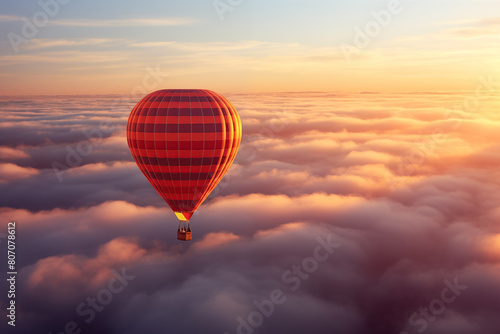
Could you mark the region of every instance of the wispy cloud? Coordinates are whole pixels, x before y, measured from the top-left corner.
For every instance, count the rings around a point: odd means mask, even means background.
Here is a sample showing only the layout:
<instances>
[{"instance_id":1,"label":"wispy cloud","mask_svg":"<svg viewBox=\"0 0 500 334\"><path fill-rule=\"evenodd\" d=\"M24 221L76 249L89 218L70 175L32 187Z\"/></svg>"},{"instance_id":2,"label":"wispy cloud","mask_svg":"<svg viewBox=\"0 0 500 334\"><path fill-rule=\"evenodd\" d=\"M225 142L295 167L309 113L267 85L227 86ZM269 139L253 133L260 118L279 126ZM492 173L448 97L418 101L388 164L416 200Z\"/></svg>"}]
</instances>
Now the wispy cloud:
<instances>
[{"instance_id":1,"label":"wispy cloud","mask_svg":"<svg viewBox=\"0 0 500 334\"><path fill-rule=\"evenodd\" d=\"M120 39L98 38L85 38L81 39L35 39L25 46L25 48L30 49L38 49L56 47L78 46L99 45L109 45L113 44L122 43L126 41L125 39Z\"/></svg>"},{"instance_id":2,"label":"wispy cloud","mask_svg":"<svg viewBox=\"0 0 500 334\"><path fill-rule=\"evenodd\" d=\"M23 17L11 15L0 15L0 22L4 22L21 21Z\"/></svg>"},{"instance_id":3,"label":"wispy cloud","mask_svg":"<svg viewBox=\"0 0 500 334\"><path fill-rule=\"evenodd\" d=\"M172 26L187 25L192 24L197 22L197 20L190 18L172 17L174 18L165 18L161 19L153 18L142 18L120 19L101 20L87 19L56 20L51 22L54 25L63 26L86 27L120 27L143 26Z\"/></svg>"},{"instance_id":4,"label":"wispy cloud","mask_svg":"<svg viewBox=\"0 0 500 334\"><path fill-rule=\"evenodd\" d=\"M135 47L158 47L171 46L177 42L169 41L154 41L152 42L132 42L130 45L130 46Z\"/></svg>"},{"instance_id":5,"label":"wispy cloud","mask_svg":"<svg viewBox=\"0 0 500 334\"><path fill-rule=\"evenodd\" d=\"M168 46L175 49L186 51L206 52L211 51L235 51L252 49L261 48L268 48L276 45L277 44L260 41L250 41L228 42L217 42L195 43L184 43L173 41L162 41L158 42L134 42L130 44L130 46L137 47L147 47ZM289 48L289 45L280 44L281 47L288 46Z\"/></svg>"},{"instance_id":6,"label":"wispy cloud","mask_svg":"<svg viewBox=\"0 0 500 334\"><path fill-rule=\"evenodd\" d=\"M449 22L443 23L446 25L454 25L458 27L449 29L443 31L444 34L448 35L455 35L456 37L467 38L476 38L485 37L493 35L498 35L500 32L500 17L491 17L487 18Z\"/></svg>"},{"instance_id":7,"label":"wispy cloud","mask_svg":"<svg viewBox=\"0 0 500 334\"><path fill-rule=\"evenodd\" d=\"M447 26L454 25L459 26L470 25L483 26L500 25L500 17L487 17L489 18L471 19L464 20L446 21L439 24L442 25Z\"/></svg>"},{"instance_id":8,"label":"wispy cloud","mask_svg":"<svg viewBox=\"0 0 500 334\"><path fill-rule=\"evenodd\" d=\"M491 27L491 28L466 27L465 27L463 28L459 28L446 30L445 33L457 36L457 37L466 38L477 38L490 36L495 35L499 35L500 31L496 28Z\"/></svg>"},{"instance_id":9,"label":"wispy cloud","mask_svg":"<svg viewBox=\"0 0 500 334\"><path fill-rule=\"evenodd\" d=\"M81 63L90 64L108 62L115 62L128 59L128 57L118 51L110 52L97 51L99 52L81 51L77 50L75 51L53 52L43 52L35 54L11 55L6 55L0 56L1 66L7 66L17 64L34 64L38 63L51 64L83 64Z\"/></svg>"},{"instance_id":10,"label":"wispy cloud","mask_svg":"<svg viewBox=\"0 0 500 334\"><path fill-rule=\"evenodd\" d=\"M92 19L71 19L51 20L49 24L60 26L85 27L121 27L144 26L176 26L193 24L199 21L195 19L183 17L171 17L169 18L135 18L113 19L104 20ZM0 15L0 22L7 22L22 21L23 17L14 15Z\"/></svg>"}]
</instances>

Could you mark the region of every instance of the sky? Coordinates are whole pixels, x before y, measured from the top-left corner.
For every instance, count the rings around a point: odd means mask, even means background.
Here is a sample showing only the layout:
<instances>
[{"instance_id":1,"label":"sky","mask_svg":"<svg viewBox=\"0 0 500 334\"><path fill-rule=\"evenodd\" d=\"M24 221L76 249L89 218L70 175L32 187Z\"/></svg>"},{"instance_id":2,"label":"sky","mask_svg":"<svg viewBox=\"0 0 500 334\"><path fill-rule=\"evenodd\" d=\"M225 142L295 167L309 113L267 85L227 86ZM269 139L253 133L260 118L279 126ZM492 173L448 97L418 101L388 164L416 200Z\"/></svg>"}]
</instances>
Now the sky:
<instances>
[{"instance_id":1,"label":"sky","mask_svg":"<svg viewBox=\"0 0 500 334\"><path fill-rule=\"evenodd\" d=\"M0 2L0 255L0 329L1 333L184 334L199 333L234 334L306 333L315 334L498 334L500 303L500 131L499 18L497 1L402 1L398 7L391 1L272 1L250 0L223 2L203 1L68 1L64 4L41 0L53 15L31 35L28 26L44 15L38 1ZM242 142L233 166L191 220L193 240L187 243L176 240L177 219L136 166L126 142L126 122L133 107L146 93L166 89L206 88L219 92L234 105L242 120ZM6 271L7 222L16 221L16 328L7 325Z\"/></svg>"},{"instance_id":2,"label":"sky","mask_svg":"<svg viewBox=\"0 0 500 334\"><path fill-rule=\"evenodd\" d=\"M0 6L0 88L3 95L44 94L126 94L142 83L150 68L156 68L165 75L164 88L206 88L224 92L331 91L357 92L362 91L444 91L469 90L479 73L498 73L499 63L498 34L500 23L496 14L499 4L494 0L457 1L439 0L402 0L393 5L391 1L257 0L225 1L176 0L172 1L96 1L60 0L63 4L48 0L40 2L28 0L20 2L3 2ZM375 17L383 24L374 27Z\"/></svg>"}]
</instances>

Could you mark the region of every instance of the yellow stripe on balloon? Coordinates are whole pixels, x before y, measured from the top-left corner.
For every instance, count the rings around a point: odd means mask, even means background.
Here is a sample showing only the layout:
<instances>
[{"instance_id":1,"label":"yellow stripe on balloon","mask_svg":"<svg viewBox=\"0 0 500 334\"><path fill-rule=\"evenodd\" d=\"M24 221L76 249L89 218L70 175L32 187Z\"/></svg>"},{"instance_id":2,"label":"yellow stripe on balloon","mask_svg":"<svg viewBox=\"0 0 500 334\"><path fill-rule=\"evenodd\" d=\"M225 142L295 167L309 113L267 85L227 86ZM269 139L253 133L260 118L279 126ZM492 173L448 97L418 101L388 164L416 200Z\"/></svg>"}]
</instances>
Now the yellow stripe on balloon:
<instances>
[{"instance_id":1,"label":"yellow stripe on balloon","mask_svg":"<svg viewBox=\"0 0 500 334\"><path fill-rule=\"evenodd\" d=\"M175 212L176 217L181 221L188 221L188 220L184 215L184 213L180 212Z\"/></svg>"}]
</instances>

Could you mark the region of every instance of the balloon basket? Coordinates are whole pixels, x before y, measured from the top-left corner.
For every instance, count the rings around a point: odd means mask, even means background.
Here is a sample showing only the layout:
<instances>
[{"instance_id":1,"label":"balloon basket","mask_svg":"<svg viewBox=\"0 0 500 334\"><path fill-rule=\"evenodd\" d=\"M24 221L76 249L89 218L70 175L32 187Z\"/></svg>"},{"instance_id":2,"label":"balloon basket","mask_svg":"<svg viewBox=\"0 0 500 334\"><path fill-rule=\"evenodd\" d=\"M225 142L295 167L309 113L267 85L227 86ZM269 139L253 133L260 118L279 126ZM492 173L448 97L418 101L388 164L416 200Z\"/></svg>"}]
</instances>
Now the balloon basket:
<instances>
[{"instance_id":1,"label":"balloon basket","mask_svg":"<svg viewBox=\"0 0 500 334\"><path fill-rule=\"evenodd\" d=\"M183 224L180 223L177 232L177 240L184 241L188 241L192 240L192 232L188 223L187 227ZM183 225L185 226L180 226Z\"/></svg>"},{"instance_id":2,"label":"balloon basket","mask_svg":"<svg viewBox=\"0 0 500 334\"><path fill-rule=\"evenodd\" d=\"M177 240L185 241L189 241L192 240L192 232L182 231L177 231Z\"/></svg>"}]
</instances>

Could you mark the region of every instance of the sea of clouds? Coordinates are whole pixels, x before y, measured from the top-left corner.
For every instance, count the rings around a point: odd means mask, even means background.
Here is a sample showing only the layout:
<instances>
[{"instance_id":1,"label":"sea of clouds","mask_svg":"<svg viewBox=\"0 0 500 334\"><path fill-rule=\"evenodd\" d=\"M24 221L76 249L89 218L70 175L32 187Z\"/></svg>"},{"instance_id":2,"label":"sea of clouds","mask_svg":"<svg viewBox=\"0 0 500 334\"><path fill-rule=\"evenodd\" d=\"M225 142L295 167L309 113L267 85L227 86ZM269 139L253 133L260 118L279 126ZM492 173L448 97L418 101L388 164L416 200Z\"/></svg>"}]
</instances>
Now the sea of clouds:
<instances>
[{"instance_id":1,"label":"sea of clouds","mask_svg":"<svg viewBox=\"0 0 500 334\"><path fill-rule=\"evenodd\" d=\"M0 97L0 223L6 226L9 219L17 221L17 330L23 333L69 333L68 328L94 334L217 333L360 333L497 334L500 327L500 137L499 96L484 98L473 109L465 103L468 94L407 93L403 94L305 92L265 94L227 94L242 117L244 135L240 151L230 172L192 219L193 241L185 244L176 240L177 219L136 167L126 143L125 124L133 104L116 96ZM273 291L282 292L276 303L269 305ZM6 310L6 298L0 298L0 309ZM3 280L0 284L2 296L8 289ZM1 239L0 248L5 250L5 239Z\"/></svg>"}]
</instances>

